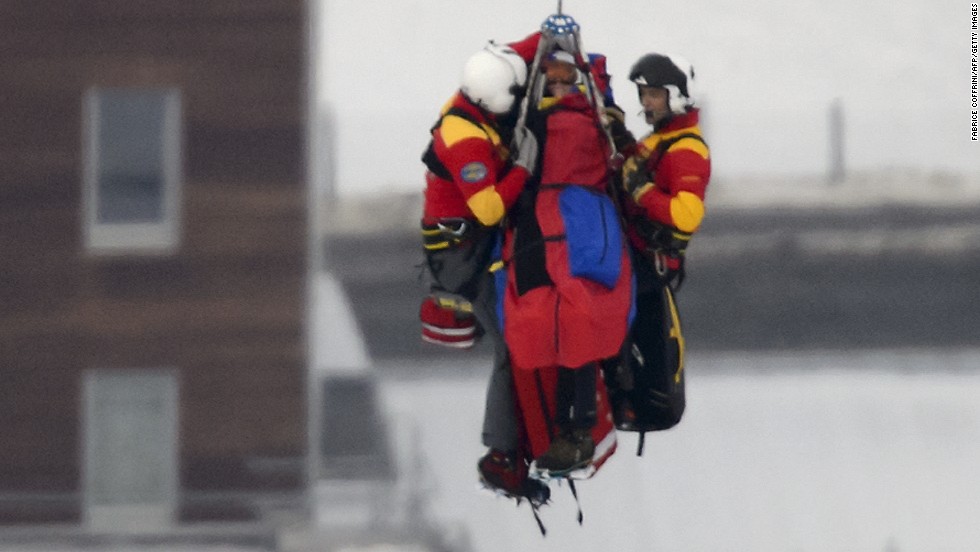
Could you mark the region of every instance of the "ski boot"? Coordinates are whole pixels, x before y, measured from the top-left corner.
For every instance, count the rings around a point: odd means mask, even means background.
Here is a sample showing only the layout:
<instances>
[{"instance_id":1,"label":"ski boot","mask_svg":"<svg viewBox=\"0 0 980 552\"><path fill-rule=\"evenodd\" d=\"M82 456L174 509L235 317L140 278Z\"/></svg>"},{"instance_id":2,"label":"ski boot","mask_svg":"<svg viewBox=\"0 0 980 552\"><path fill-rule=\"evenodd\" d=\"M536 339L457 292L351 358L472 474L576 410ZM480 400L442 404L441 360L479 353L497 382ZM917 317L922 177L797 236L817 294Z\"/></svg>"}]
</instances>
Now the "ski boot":
<instances>
[{"instance_id":1,"label":"ski boot","mask_svg":"<svg viewBox=\"0 0 980 552\"><path fill-rule=\"evenodd\" d=\"M534 508L547 504L550 499L550 489L545 483L528 477L528 471L524 462L517 460L514 455L491 449L488 453L481 458L477 464L481 486L499 495L514 499L519 503L523 500L528 500Z\"/></svg>"},{"instance_id":2,"label":"ski boot","mask_svg":"<svg viewBox=\"0 0 980 552\"><path fill-rule=\"evenodd\" d=\"M570 430L561 430L557 436L552 440L549 448L532 464L532 477L545 480L554 478L575 477L578 472L588 472L595 452L595 445L592 438L590 429L574 429Z\"/></svg>"}]
</instances>

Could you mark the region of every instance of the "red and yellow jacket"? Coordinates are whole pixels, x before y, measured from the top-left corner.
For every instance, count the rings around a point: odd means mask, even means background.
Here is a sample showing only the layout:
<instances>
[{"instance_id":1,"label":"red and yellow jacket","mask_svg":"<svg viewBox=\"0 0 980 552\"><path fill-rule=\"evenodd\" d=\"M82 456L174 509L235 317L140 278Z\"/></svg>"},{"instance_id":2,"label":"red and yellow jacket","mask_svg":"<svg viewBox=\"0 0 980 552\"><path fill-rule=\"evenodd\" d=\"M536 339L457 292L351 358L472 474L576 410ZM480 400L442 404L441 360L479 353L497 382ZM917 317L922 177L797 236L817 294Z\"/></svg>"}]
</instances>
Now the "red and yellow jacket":
<instances>
[{"instance_id":1,"label":"red and yellow jacket","mask_svg":"<svg viewBox=\"0 0 980 552\"><path fill-rule=\"evenodd\" d=\"M426 184L423 222L433 223L439 219L460 217L474 219L487 227L498 224L506 212L515 202L529 175L523 167L510 165L507 161L509 152L502 140L499 128L490 116L467 100L461 93L457 93L442 109L440 121L432 130L432 148L439 170L433 170L431 164L426 174Z\"/></svg>"},{"instance_id":2,"label":"red and yellow jacket","mask_svg":"<svg viewBox=\"0 0 980 552\"><path fill-rule=\"evenodd\" d=\"M635 195L630 210L641 213L653 221L690 234L697 231L704 216L704 202L711 169L709 149L703 141L689 135L701 136L698 110L694 109L686 114L674 116L665 127L650 134L637 143L635 152L627 163L627 171L632 163L637 163L648 173L653 184ZM669 141L673 141L663 153L657 150Z\"/></svg>"}]
</instances>

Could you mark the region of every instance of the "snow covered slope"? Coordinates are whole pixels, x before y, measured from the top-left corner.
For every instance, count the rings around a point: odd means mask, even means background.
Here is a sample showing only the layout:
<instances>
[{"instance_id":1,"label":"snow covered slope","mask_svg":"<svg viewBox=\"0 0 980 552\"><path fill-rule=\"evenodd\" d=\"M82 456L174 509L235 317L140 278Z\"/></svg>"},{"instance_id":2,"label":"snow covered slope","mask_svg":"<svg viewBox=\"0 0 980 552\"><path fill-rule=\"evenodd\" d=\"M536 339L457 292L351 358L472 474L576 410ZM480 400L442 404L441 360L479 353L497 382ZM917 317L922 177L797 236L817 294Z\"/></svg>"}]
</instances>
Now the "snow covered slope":
<instances>
[{"instance_id":1,"label":"snow covered slope","mask_svg":"<svg viewBox=\"0 0 980 552\"><path fill-rule=\"evenodd\" d=\"M668 432L648 435L645 457L635 457L635 437L622 436L619 451L593 479L578 486L585 517L584 527L576 525L574 503L567 489L555 488L555 503L541 512L550 533L542 539L528 509L475 491L475 461L482 452L479 439L485 381L478 377L452 377L452 366L442 366L434 377L419 379L410 365L388 366L388 375L404 369L405 377L388 376L382 392L403 455L417 447L426 454L429 470L413 475L431 487L433 514L467 527L474 551L625 551L744 552L925 551L973 552L980 541L980 481L975 464L980 456L980 351L939 352L915 351L761 356L698 356L689 358L689 406L683 423Z\"/></svg>"}]
</instances>

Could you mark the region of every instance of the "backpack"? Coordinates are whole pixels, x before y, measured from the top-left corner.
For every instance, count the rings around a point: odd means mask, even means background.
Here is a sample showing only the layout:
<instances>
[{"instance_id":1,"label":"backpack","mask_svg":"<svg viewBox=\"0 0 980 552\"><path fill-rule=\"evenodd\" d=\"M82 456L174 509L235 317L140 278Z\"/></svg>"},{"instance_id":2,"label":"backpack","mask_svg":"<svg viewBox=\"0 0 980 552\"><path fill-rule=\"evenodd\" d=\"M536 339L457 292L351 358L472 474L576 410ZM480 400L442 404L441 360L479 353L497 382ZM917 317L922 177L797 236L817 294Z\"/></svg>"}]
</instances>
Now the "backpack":
<instances>
[{"instance_id":1,"label":"backpack","mask_svg":"<svg viewBox=\"0 0 980 552\"><path fill-rule=\"evenodd\" d=\"M604 375L609 389L616 429L640 433L637 455L642 455L645 432L669 429L679 423L686 407L684 368L685 349L679 313L670 286L662 285L653 291L637 295L637 309L630 335L620 356L603 362Z\"/></svg>"}]
</instances>

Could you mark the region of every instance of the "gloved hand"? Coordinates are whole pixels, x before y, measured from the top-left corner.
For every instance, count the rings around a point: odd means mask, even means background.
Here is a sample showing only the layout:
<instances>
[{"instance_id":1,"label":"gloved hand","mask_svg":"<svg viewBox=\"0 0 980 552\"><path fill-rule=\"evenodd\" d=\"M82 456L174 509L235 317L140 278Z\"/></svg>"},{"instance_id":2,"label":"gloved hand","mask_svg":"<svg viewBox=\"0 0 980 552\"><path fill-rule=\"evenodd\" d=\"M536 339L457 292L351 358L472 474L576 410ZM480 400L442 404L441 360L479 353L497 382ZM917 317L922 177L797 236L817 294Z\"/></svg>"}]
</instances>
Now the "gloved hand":
<instances>
[{"instance_id":1,"label":"gloved hand","mask_svg":"<svg viewBox=\"0 0 980 552\"><path fill-rule=\"evenodd\" d=\"M684 263L686 256L686 250L692 235L674 228L645 218L634 220L634 226L647 244L644 254L650 261L655 273L664 283L671 284L675 291L679 288L684 278Z\"/></svg>"},{"instance_id":2,"label":"gloved hand","mask_svg":"<svg viewBox=\"0 0 980 552\"><path fill-rule=\"evenodd\" d=\"M654 184L650 180L650 176L643 165L641 160L636 157L631 157L623 164L623 186L626 192L631 195L638 204L641 197L654 188Z\"/></svg>"},{"instance_id":3,"label":"gloved hand","mask_svg":"<svg viewBox=\"0 0 980 552\"><path fill-rule=\"evenodd\" d=\"M514 165L523 167L528 173L533 174L536 168L539 153L537 140L533 133L526 127L521 127L515 128L512 146L512 161Z\"/></svg>"},{"instance_id":4,"label":"gloved hand","mask_svg":"<svg viewBox=\"0 0 980 552\"><path fill-rule=\"evenodd\" d=\"M623 152L635 146L636 142L635 138L625 125L625 119L624 114L618 106L612 105L605 108L604 119L609 127L617 152Z\"/></svg>"}]
</instances>

